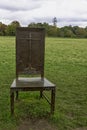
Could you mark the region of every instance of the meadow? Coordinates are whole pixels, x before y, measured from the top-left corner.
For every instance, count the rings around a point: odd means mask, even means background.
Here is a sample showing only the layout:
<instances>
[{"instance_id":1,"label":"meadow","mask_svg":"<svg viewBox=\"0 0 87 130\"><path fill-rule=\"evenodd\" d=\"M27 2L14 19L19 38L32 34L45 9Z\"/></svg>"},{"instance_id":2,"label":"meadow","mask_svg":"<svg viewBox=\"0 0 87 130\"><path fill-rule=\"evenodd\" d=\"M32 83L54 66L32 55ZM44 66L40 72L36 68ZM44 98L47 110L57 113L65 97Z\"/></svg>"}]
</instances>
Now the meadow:
<instances>
[{"instance_id":1,"label":"meadow","mask_svg":"<svg viewBox=\"0 0 87 130\"><path fill-rule=\"evenodd\" d=\"M45 77L47 78L55 84L56 84L56 104L55 111L54 115L50 116L49 117L48 113L50 110L49 104L43 99L39 100L39 92L20 93L19 97L19 101L15 101L15 113L14 117L11 117L10 112L10 86L12 82L15 77L15 37L0 37L0 130L18 130L17 128L21 121L25 120L29 118L35 118L36 120L40 119L44 119L43 118L49 122L49 124L52 124L57 127L58 130L76 130L76 128L82 128L80 129L86 128L87 130L87 39L77 39L55 38L46 38L45 53ZM47 95L50 96L50 92L47 92ZM32 130L34 129L30 129L28 130Z\"/></svg>"}]
</instances>

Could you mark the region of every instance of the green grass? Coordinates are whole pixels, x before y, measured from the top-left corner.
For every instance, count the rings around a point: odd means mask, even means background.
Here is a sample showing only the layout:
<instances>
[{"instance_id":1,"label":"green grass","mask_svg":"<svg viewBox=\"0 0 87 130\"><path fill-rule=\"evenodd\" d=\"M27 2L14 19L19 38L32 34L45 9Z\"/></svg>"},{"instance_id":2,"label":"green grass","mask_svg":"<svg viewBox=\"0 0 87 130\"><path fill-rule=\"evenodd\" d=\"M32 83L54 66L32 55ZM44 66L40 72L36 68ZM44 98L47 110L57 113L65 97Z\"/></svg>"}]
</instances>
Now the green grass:
<instances>
[{"instance_id":1,"label":"green grass","mask_svg":"<svg viewBox=\"0 0 87 130\"><path fill-rule=\"evenodd\" d=\"M0 37L0 130L15 130L21 119L28 118L30 115L34 118L40 118L44 117L45 118L51 123L55 124L58 128L58 130L70 130L74 128L82 127L86 127L87 125L87 39L73 39L51 38L46 38L45 61L45 77L52 81L52 82L56 84L56 104L55 113L52 117L47 117L47 113L50 109L49 105L47 103L44 99L39 100L39 93L36 92L32 93L33 92L25 93L20 93L20 99L19 101L15 103L15 116L13 117L10 116L10 86L12 82L15 77L15 38L13 37ZM49 95L51 94L47 93L49 97Z\"/></svg>"}]
</instances>

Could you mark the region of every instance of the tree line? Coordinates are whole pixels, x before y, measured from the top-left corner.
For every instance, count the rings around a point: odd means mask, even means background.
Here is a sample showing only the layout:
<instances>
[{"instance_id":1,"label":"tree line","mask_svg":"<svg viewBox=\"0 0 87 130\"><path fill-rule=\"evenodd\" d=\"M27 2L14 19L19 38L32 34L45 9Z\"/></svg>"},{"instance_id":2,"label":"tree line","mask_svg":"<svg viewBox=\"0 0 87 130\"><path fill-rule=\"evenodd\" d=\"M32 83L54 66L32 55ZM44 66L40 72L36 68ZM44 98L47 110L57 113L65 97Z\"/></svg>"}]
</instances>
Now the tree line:
<instances>
[{"instance_id":1,"label":"tree line","mask_svg":"<svg viewBox=\"0 0 87 130\"><path fill-rule=\"evenodd\" d=\"M26 27L40 28L40 27L45 28L46 32L46 36L53 37L62 37L77 38L87 38L87 27L83 28L78 26L70 26L72 25L68 26L65 26L60 28L54 25L49 25L49 24L45 22L43 23L31 23ZM3 24L5 23L0 22L0 36L15 36L16 30L17 27L21 27L20 23L17 21L12 21L9 25Z\"/></svg>"}]
</instances>

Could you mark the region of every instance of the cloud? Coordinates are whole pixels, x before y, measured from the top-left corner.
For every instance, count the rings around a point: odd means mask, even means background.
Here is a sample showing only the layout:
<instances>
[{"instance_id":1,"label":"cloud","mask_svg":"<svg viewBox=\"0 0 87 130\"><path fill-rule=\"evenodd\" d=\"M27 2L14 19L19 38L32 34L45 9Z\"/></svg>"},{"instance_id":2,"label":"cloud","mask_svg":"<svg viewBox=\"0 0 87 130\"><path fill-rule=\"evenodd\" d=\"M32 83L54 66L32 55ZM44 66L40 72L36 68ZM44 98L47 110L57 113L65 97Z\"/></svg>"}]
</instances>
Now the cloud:
<instances>
[{"instance_id":1,"label":"cloud","mask_svg":"<svg viewBox=\"0 0 87 130\"><path fill-rule=\"evenodd\" d=\"M4 22L4 23L8 24L14 20L18 20L23 26L25 26L32 22L49 22L47 23L52 24L52 19L55 17L57 17L58 22L58 26L72 25L83 26L87 26L87 0L3 0L1 1L0 2L0 21Z\"/></svg>"},{"instance_id":2,"label":"cloud","mask_svg":"<svg viewBox=\"0 0 87 130\"><path fill-rule=\"evenodd\" d=\"M59 25L63 25L64 24L64 25L68 24L67 25L71 24L72 25L76 25L80 26L83 25L81 26L87 25L84 23L87 23L87 0L65 0L59 1L61 0L57 0L57 5L61 5L59 6L57 6L57 17L59 24ZM62 24L60 23L64 23L63 24Z\"/></svg>"},{"instance_id":3,"label":"cloud","mask_svg":"<svg viewBox=\"0 0 87 130\"><path fill-rule=\"evenodd\" d=\"M25 11L21 9L20 10L16 10L16 12L13 8L11 12L11 8L10 7L8 11L7 9L7 13L6 10L2 10L5 12L3 17L3 21L5 21L5 19L8 19L9 22L9 20L11 21L15 20L15 19L21 22L22 25L26 25L32 22L46 22L50 23L52 20L52 19L55 15L56 10L55 8L56 4L55 1L51 0L47 0L42 2L41 0L37 0L34 4L33 7L35 4L35 8L37 4L38 5L40 6L37 8L25 10ZM34 0L30 2L32 3L31 4L35 1ZM3 13L1 12L0 14L2 15ZM51 10L51 9L53 9L52 13ZM22 8L22 3L21 6Z\"/></svg>"},{"instance_id":4,"label":"cloud","mask_svg":"<svg viewBox=\"0 0 87 130\"><path fill-rule=\"evenodd\" d=\"M40 7L41 6L40 1L35 2L34 0L2 0L4 1L0 1L0 9L12 11L23 11L35 9Z\"/></svg>"},{"instance_id":5,"label":"cloud","mask_svg":"<svg viewBox=\"0 0 87 130\"><path fill-rule=\"evenodd\" d=\"M59 18L58 22L87 22L87 18Z\"/></svg>"}]
</instances>

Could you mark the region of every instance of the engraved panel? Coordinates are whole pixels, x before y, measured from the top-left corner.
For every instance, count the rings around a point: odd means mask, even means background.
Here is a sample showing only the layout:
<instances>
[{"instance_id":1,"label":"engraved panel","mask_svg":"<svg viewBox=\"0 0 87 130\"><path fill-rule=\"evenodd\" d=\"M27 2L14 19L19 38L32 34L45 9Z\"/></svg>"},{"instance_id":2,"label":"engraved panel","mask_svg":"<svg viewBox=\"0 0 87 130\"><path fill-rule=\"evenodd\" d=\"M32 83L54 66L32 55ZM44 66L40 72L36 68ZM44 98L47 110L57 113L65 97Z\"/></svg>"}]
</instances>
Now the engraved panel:
<instances>
[{"instance_id":1,"label":"engraved panel","mask_svg":"<svg viewBox=\"0 0 87 130\"><path fill-rule=\"evenodd\" d=\"M26 73L30 74L35 73L41 73L41 72L44 67L43 68L44 62L44 30L37 29L23 28L22 27L17 29L16 38L16 51L17 59L16 57L17 64L16 69L17 67L17 73L24 73L24 74Z\"/></svg>"}]
</instances>

